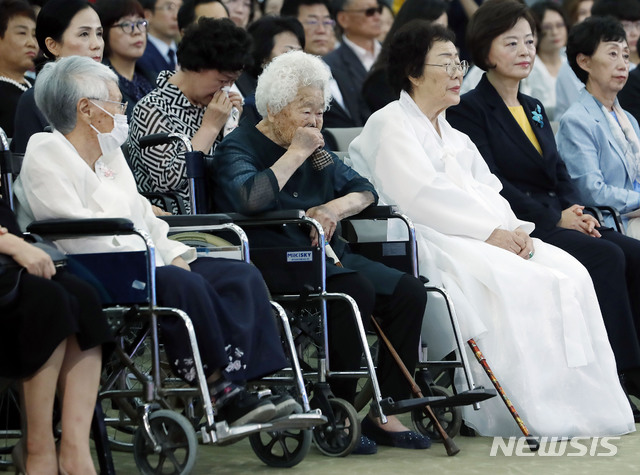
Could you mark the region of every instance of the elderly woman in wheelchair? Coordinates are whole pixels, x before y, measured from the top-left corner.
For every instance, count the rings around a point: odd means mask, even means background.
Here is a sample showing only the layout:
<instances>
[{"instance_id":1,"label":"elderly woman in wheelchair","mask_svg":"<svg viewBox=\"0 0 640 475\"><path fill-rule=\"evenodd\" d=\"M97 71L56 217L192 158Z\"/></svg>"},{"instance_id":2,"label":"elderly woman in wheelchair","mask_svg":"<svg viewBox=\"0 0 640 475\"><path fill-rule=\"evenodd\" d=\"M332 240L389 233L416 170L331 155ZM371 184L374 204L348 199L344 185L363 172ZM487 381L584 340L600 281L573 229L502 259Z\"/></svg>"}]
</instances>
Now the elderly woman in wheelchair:
<instances>
[{"instance_id":1,"label":"elderly woman in wheelchair","mask_svg":"<svg viewBox=\"0 0 640 475\"><path fill-rule=\"evenodd\" d=\"M53 133L36 134L30 141L16 188L21 219L120 217L129 218L137 228L147 233L155 245L157 296L159 305L183 309L192 320L218 418L227 421L231 426L268 420L289 414L297 408L297 403L288 396L259 398L244 389L244 381L255 379L287 366L264 283L259 272L247 263L228 259L196 258L195 249L167 238L168 225L153 215L149 202L138 193L135 181L120 149L127 136L127 124L116 75L105 66L82 57L70 57L46 66L38 77L35 94L36 102L54 129ZM160 324L169 360L175 371L186 381L194 383L195 369L186 332L181 322L163 317ZM126 237L90 238L60 241L61 245L68 253L130 251L139 249L139 244Z\"/></svg>"},{"instance_id":2,"label":"elderly woman in wheelchair","mask_svg":"<svg viewBox=\"0 0 640 475\"><path fill-rule=\"evenodd\" d=\"M301 52L290 52L275 58L265 69L258 81L256 92L256 105L263 118L257 125L242 125L223 140L216 151L215 170L215 204L219 211L236 211L248 215L283 209L302 209L321 224L326 237L342 266L327 258L326 291L348 294L356 301L364 320L368 322L370 314L382 321L382 326L411 373L417 363L420 328L426 301L426 290L418 279L350 252L337 231L341 219L354 215L377 201L377 194L371 184L326 150L321 132L324 112L330 101L329 84L330 74L320 59ZM354 322L347 305L340 303L329 303L329 352L332 370L351 370L359 368L361 353ZM362 437L355 453L375 453L376 443L407 448L422 449L431 445L428 438L408 430L395 416L390 416L387 425L371 414L362 421ZM305 246L317 244L317 234L296 226L286 226L283 231L264 229L247 231L252 246ZM397 400L406 399L410 389L386 348L380 350L377 373L382 395ZM356 388L355 380L331 379L331 389L336 396L353 402Z\"/></svg>"},{"instance_id":3,"label":"elderly woman in wheelchair","mask_svg":"<svg viewBox=\"0 0 640 475\"><path fill-rule=\"evenodd\" d=\"M89 445L89 432L100 379L102 353L101 346L112 341L111 331L102 315L98 296L92 287L64 271L58 272L50 256L42 250L24 241L14 215L4 201L0 198L0 377L20 380L26 436L13 448L13 462L19 473L95 473ZM62 437L57 455L52 428L53 408L57 387L60 396Z\"/></svg>"}]
</instances>

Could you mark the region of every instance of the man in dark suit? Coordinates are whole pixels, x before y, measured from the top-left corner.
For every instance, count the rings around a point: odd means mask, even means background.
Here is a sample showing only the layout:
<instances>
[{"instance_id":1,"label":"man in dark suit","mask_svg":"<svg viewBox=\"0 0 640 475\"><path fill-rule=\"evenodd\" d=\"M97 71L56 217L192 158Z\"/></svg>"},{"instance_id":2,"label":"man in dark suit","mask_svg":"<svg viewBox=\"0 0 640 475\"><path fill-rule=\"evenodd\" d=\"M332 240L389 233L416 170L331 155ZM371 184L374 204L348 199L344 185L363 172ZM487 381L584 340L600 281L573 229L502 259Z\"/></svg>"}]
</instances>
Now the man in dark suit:
<instances>
[{"instance_id":1,"label":"man in dark suit","mask_svg":"<svg viewBox=\"0 0 640 475\"><path fill-rule=\"evenodd\" d=\"M156 77L161 70L174 70L176 66L176 47L175 39L179 34L177 17L178 11L182 4L182 0L140 0L145 12L145 17L149 23L148 28L148 37L147 46L143 56L137 61L137 65L149 72L150 76Z\"/></svg>"},{"instance_id":2,"label":"man in dark suit","mask_svg":"<svg viewBox=\"0 0 640 475\"><path fill-rule=\"evenodd\" d=\"M333 76L337 82L341 94L346 115L330 109L325 114L325 127L351 127L364 125L370 113L361 93L363 83L368 71L372 67L380 52L381 46L377 39L381 31L381 7L376 0L338 0L335 5L337 13L336 19L343 33L341 46L324 58L326 63L330 66Z\"/></svg>"}]
</instances>

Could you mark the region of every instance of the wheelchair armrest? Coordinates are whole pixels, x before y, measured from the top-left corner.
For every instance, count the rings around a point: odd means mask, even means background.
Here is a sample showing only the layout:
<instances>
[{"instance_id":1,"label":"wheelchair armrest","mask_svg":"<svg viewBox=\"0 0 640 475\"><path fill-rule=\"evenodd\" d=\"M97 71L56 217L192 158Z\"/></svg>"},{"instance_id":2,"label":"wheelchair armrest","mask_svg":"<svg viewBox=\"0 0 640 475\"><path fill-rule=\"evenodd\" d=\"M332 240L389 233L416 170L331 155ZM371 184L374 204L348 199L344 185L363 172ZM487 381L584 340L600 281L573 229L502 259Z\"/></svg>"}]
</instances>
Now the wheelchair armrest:
<instances>
[{"instance_id":1,"label":"wheelchair armrest","mask_svg":"<svg viewBox=\"0 0 640 475\"><path fill-rule=\"evenodd\" d=\"M291 210L283 210L271 211L249 216L238 213L227 213L237 224L251 224L255 222L262 223L271 222L276 223L280 221L285 221L298 220L304 218L305 214L304 210L289 209Z\"/></svg>"},{"instance_id":2,"label":"wheelchair armrest","mask_svg":"<svg viewBox=\"0 0 640 475\"><path fill-rule=\"evenodd\" d=\"M150 200L154 199L158 200L162 202L162 206L165 211L171 212L173 204L175 205L179 214L187 214L185 205L184 201L182 197L174 193L168 192L140 192L143 196Z\"/></svg>"},{"instance_id":3,"label":"wheelchair armrest","mask_svg":"<svg viewBox=\"0 0 640 475\"><path fill-rule=\"evenodd\" d=\"M28 225L27 230L29 232L49 237L58 236L68 236L66 237L89 235L101 235L128 234L135 233L133 222L127 219L121 218L97 218L93 219L57 219L45 220L34 222Z\"/></svg>"},{"instance_id":4,"label":"wheelchair armrest","mask_svg":"<svg viewBox=\"0 0 640 475\"><path fill-rule=\"evenodd\" d=\"M398 210L397 206L393 205L379 205L366 208L359 213L349 217L345 219L350 220L355 220L386 219L394 216L397 214Z\"/></svg>"},{"instance_id":5,"label":"wheelchair armrest","mask_svg":"<svg viewBox=\"0 0 640 475\"><path fill-rule=\"evenodd\" d=\"M228 214L220 213L214 214L188 215L176 215L162 216L158 217L168 223L171 227L194 226L217 225L231 223L235 221Z\"/></svg>"},{"instance_id":6,"label":"wheelchair armrest","mask_svg":"<svg viewBox=\"0 0 640 475\"><path fill-rule=\"evenodd\" d=\"M613 207L605 205L600 205L598 206L585 206L585 210L593 213L596 218L601 224L604 223L603 211L609 212L612 216L614 220L616 230L624 235L624 227L621 215L617 209Z\"/></svg>"}]
</instances>

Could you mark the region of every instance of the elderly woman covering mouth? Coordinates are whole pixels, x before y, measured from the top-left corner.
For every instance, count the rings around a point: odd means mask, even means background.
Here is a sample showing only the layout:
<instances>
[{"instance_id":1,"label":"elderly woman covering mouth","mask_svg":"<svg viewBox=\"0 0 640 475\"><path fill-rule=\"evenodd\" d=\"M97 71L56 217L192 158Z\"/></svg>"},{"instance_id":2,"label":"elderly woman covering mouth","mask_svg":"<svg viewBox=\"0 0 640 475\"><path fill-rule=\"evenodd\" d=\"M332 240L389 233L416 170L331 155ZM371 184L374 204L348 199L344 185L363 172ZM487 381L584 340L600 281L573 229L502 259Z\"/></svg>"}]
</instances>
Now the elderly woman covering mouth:
<instances>
[{"instance_id":1,"label":"elderly woman covering mouth","mask_svg":"<svg viewBox=\"0 0 640 475\"><path fill-rule=\"evenodd\" d=\"M324 143L320 130L323 123L323 114L329 103L329 73L320 59L302 52L289 52L275 58L259 77L256 93L256 106L263 119L256 125L242 125L223 140L216 152L216 205L222 211L237 211L248 214L281 209L303 209L323 226L325 235L344 267L338 267L331 261L327 262L327 291L347 293L355 299L366 322L371 314L382 320L382 326L410 370L415 368L421 323L426 301L425 288L418 279L349 252L336 231L341 219L357 213L376 201L377 195L372 185L332 154L322 150ZM345 304L335 303L329 307L330 358L332 370L358 369L361 353L352 318ZM363 433L369 438L363 438L356 452L373 453L376 448L374 443L410 448L427 448L430 444L429 439L410 431L393 416L383 429L378 420L367 416L362 423ZM381 350L378 369L378 376L383 396L399 400L409 397L409 387L386 350ZM299 246L317 242L316 236L307 230L288 225L284 231L262 231L248 234L252 243L282 247L288 245ZM333 393L351 402L355 395L355 379L331 381Z\"/></svg>"}]
</instances>

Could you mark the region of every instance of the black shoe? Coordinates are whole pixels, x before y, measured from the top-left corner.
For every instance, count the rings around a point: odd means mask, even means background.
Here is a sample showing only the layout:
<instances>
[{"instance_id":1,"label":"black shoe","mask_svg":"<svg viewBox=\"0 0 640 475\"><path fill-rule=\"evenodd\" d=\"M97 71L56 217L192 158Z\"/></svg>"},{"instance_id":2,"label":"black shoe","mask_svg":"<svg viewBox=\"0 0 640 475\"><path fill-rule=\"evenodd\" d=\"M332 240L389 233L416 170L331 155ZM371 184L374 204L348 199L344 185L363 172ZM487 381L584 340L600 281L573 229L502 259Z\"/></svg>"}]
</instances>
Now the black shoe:
<instances>
[{"instance_id":1,"label":"black shoe","mask_svg":"<svg viewBox=\"0 0 640 475\"><path fill-rule=\"evenodd\" d=\"M386 431L374 423L369 417L365 417L361 424L362 434L374 441L379 445L410 449L426 449L431 446L431 442L430 438L426 436L413 431L395 432Z\"/></svg>"},{"instance_id":2,"label":"black shoe","mask_svg":"<svg viewBox=\"0 0 640 475\"><path fill-rule=\"evenodd\" d=\"M273 419L276 414L276 408L272 402L267 398L259 399L256 395L249 393L246 389L241 388L236 395L224 401L223 404L216 404L214 407L217 417L225 421L232 427L252 423L264 422Z\"/></svg>"},{"instance_id":3,"label":"black shoe","mask_svg":"<svg viewBox=\"0 0 640 475\"><path fill-rule=\"evenodd\" d=\"M363 435L362 434L359 441L357 446L352 450L351 454L356 455L371 455L377 453L377 446L376 442L375 442Z\"/></svg>"}]
</instances>

